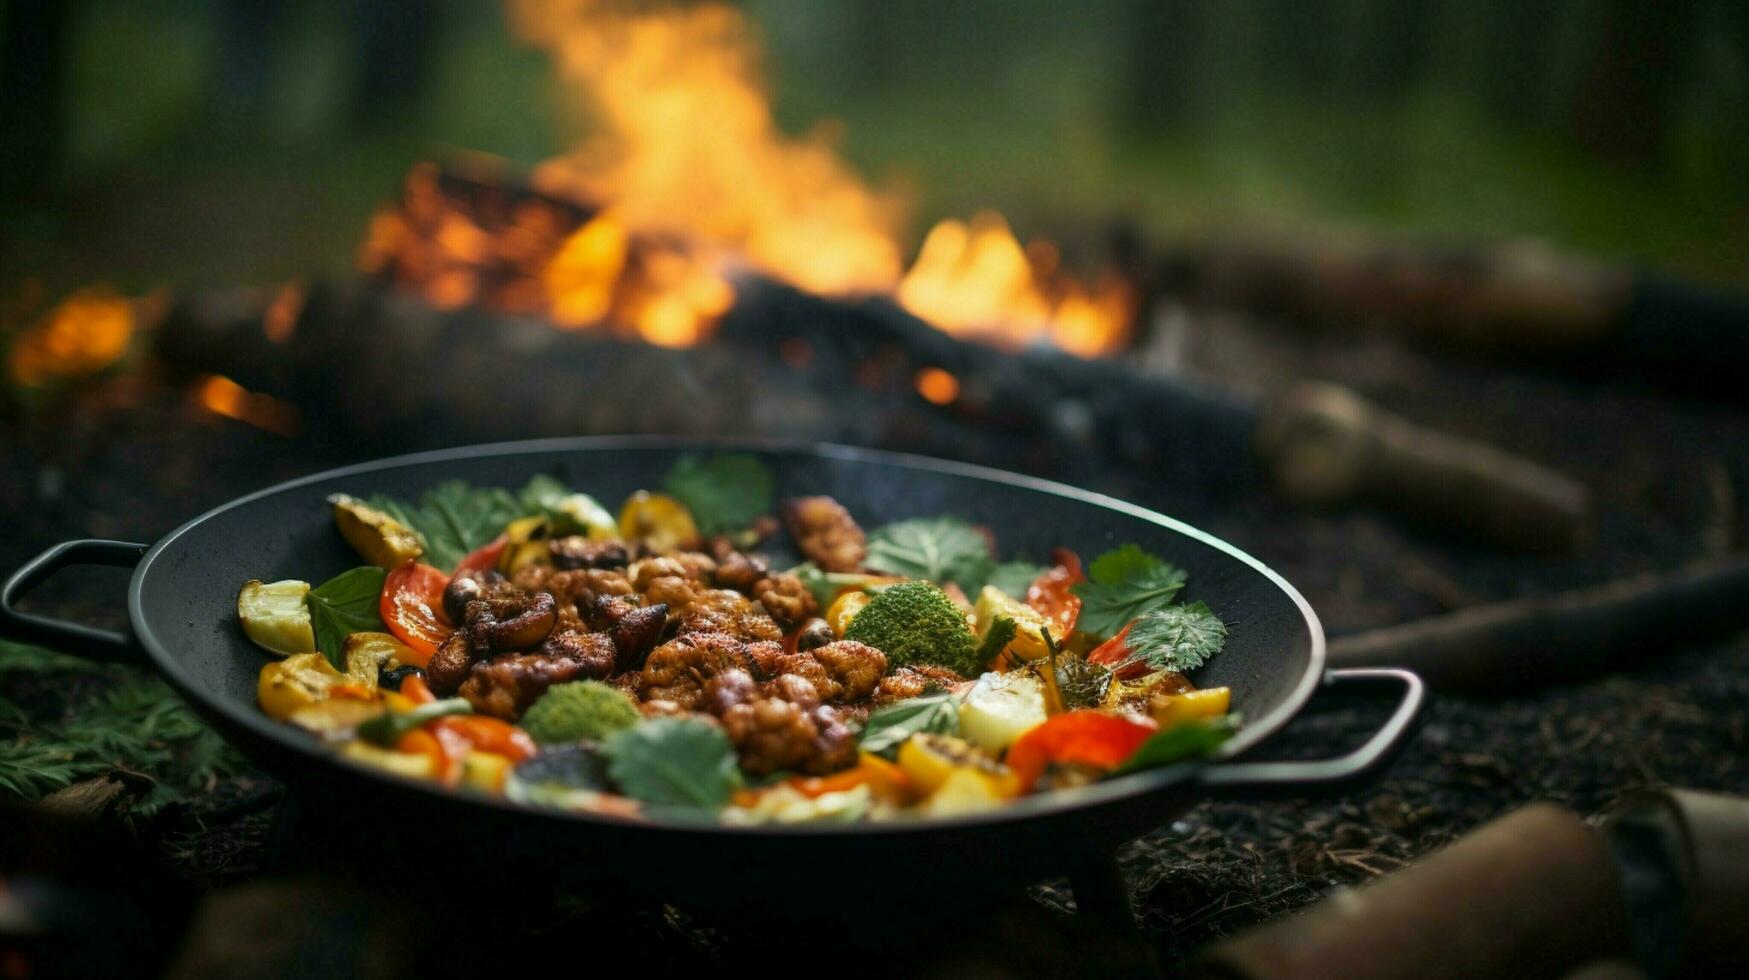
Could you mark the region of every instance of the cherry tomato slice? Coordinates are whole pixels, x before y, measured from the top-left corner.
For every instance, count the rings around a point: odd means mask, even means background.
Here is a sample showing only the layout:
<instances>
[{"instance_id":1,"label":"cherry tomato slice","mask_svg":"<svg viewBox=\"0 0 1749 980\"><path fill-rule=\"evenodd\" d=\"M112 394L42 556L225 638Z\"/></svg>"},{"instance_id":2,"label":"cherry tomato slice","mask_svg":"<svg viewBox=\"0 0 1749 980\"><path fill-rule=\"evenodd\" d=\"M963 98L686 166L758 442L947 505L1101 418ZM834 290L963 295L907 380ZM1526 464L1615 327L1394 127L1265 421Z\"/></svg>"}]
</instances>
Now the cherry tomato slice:
<instances>
[{"instance_id":1,"label":"cherry tomato slice","mask_svg":"<svg viewBox=\"0 0 1749 980\"><path fill-rule=\"evenodd\" d=\"M405 678L402 682L399 693L415 705L430 703L436 700L435 694L431 691L421 676L413 675Z\"/></svg>"},{"instance_id":2,"label":"cherry tomato slice","mask_svg":"<svg viewBox=\"0 0 1749 980\"><path fill-rule=\"evenodd\" d=\"M1084 580L1081 563L1077 555L1068 549L1058 548L1053 551L1051 556L1055 566L1042 573L1028 588L1025 598L1027 605L1045 617L1050 623L1056 636L1066 638L1073 629L1082 605L1082 599L1071 591L1073 585Z\"/></svg>"},{"instance_id":3,"label":"cherry tomato slice","mask_svg":"<svg viewBox=\"0 0 1749 980\"><path fill-rule=\"evenodd\" d=\"M1095 710L1083 709L1057 715L1026 731L1008 751L1005 761L1020 777L1024 791L1028 791L1051 763L1072 763L1111 769L1121 764L1157 731L1153 726Z\"/></svg>"},{"instance_id":4,"label":"cherry tomato slice","mask_svg":"<svg viewBox=\"0 0 1749 980\"><path fill-rule=\"evenodd\" d=\"M441 612L443 591L450 577L434 567L414 562L408 562L391 571L385 579L379 606L380 615L389 630L419 658L412 666L423 668L438 646L453 633L453 628L445 621Z\"/></svg>"},{"instance_id":5,"label":"cherry tomato slice","mask_svg":"<svg viewBox=\"0 0 1749 980\"><path fill-rule=\"evenodd\" d=\"M1138 678L1151 669L1144 661L1131 659L1133 652L1127 644L1127 637L1133 622L1128 624L1117 634L1088 653L1087 658L1089 662L1114 667L1114 676L1120 679L1127 680Z\"/></svg>"},{"instance_id":6,"label":"cherry tomato slice","mask_svg":"<svg viewBox=\"0 0 1749 980\"><path fill-rule=\"evenodd\" d=\"M481 571L493 569L497 567L502 551L508 540L506 535L501 534L497 538L466 555L456 566L451 575L457 575L464 571Z\"/></svg>"}]
</instances>

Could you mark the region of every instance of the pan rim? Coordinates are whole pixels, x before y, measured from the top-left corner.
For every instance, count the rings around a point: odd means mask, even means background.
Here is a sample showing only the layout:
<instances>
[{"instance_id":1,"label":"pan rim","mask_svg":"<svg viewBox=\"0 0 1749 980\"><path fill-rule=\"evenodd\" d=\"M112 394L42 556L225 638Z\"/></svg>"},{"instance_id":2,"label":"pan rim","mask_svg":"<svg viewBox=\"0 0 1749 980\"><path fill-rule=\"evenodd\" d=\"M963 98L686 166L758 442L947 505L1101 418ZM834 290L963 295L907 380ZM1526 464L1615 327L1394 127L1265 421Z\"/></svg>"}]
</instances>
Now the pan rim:
<instances>
[{"instance_id":1,"label":"pan rim","mask_svg":"<svg viewBox=\"0 0 1749 980\"><path fill-rule=\"evenodd\" d=\"M1240 755L1276 734L1303 709L1325 675L1326 638L1318 615L1299 591L1266 564L1226 541L1176 519L1114 497L1025 474L929 456L799 439L621 434L497 442L417 452L356 463L284 481L234 499L186 521L151 546L130 578L126 604L133 635L163 677L191 704L309 761L337 765L355 774L450 803L479 806L545 821L714 837L862 836L980 828L1097 808L1107 803L1195 791L1190 781L1204 766ZM142 589L159 556L183 535L220 514L314 483L409 466L516 455L611 450L616 449L687 451L739 450L877 464L1007 485L1113 511L1166 528L1219 551L1260 573L1296 605L1309 631L1311 646L1304 672L1287 696L1273 709L1246 723L1211 760L1182 763L1078 788L1028 797L998 808L964 816L837 825L726 825L722 823L622 816L528 806L507 799L457 791L354 762L238 702L208 694L147 626Z\"/></svg>"}]
</instances>

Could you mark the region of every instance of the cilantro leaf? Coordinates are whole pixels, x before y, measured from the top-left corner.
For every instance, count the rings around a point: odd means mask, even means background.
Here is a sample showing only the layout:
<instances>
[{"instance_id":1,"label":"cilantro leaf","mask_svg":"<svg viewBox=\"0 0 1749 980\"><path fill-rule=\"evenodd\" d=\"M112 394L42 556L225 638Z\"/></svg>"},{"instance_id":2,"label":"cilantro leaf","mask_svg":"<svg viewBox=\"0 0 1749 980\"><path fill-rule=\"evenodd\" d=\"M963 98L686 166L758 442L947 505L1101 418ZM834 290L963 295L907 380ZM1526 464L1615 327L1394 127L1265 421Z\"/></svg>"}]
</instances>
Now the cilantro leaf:
<instances>
[{"instance_id":1,"label":"cilantro leaf","mask_svg":"<svg viewBox=\"0 0 1749 980\"><path fill-rule=\"evenodd\" d=\"M1024 601L1029 587L1047 568L1026 561L1011 561L997 564L990 572L985 583L996 588L1010 596Z\"/></svg>"},{"instance_id":2,"label":"cilantro leaf","mask_svg":"<svg viewBox=\"0 0 1749 980\"><path fill-rule=\"evenodd\" d=\"M717 454L707 459L694 455L686 455L677 460L664 479L665 490L688 507L701 532L709 535L747 528L757 518L771 511L775 482L773 476L757 458L748 454Z\"/></svg>"},{"instance_id":3,"label":"cilantro leaf","mask_svg":"<svg viewBox=\"0 0 1749 980\"><path fill-rule=\"evenodd\" d=\"M1167 607L1139 616L1131 626L1126 642L1133 655L1142 659L1155 669L1167 669L1184 674L1200 666L1223 649L1228 628L1203 601L1188 604Z\"/></svg>"},{"instance_id":4,"label":"cilantro leaf","mask_svg":"<svg viewBox=\"0 0 1749 980\"><path fill-rule=\"evenodd\" d=\"M625 795L655 807L681 811L716 811L728 803L734 791L742 785L734 750L722 728L695 717L650 719L615 733L601 747L608 760L608 774Z\"/></svg>"},{"instance_id":5,"label":"cilantro leaf","mask_svg":"<svg viewBox=\"0 0 1749 980\"><path fill-rule=\"evenodd\" d=\"M870 569L941 584L955 582L969 594L975 594L987 579L993 566L988 539L974 526L957 517L943 516L934 518L914 518L886 525L869 534L865 566Z\"/></svg>"},{"instance_id":6,"label":"cilantro leaf","mask_svg":"<svg viewBox=\"0 0 1749 980\"><path fill-rule=\"evenodd\" d=\"M425 544L424 561L441 569L451 569L470 552L490 542L512 521L529 513L510 491L499 488L474 488L459 480L444 482L422 495L417 505L396 500L385 495L373 495L368 502L418 533Z\"/></svg>"},{"instance_id":7,"label":"cilantro leaf","mask_svg":"<svg viewBox=\"0 0 1749 980\"><path fill-rule=\"evenodd\" d=\"M317 649L338 669L344 671L343 642L346 636L358 632L381 632L387 630L379 615L379 601L387 571L377 566L362 566L340 574L311 590L305 597L310 613Z\"/></svg>"},{"instance_id":8,"label":"cilantro leaf","mask_svg":"<svg viewBox=\"0 0 1749 980\"><path fill-rule=\"evenodd\" d=\"M1119 775L1162 767L1191 758L1201 758L1211 755L1239 729L1239 717L1235 713L1219 717L1198 719L1182 723L1150 736L1112 775Z\"/></svg>"},{"instance_id":9,"label":"cilantro leaf","mask_svg":"<svg viewBox=\"0 0 1749 980\"><path fill-rule=\"evenodd\" d=\"M1084 600L1077 627L1084 632L1106 638L1114 635L1132 620L1149 612L1167 607L1185 583L1187 577L1184 571L1149 554L1132 542L1096 557L1088 568L1088 580L1074 585L1071 591Z\"/></svg>"},{"instance_id":10,"label":"cilantro leaf","mask_svg":"<svg viewBox=\"0 0 1749 980\"><path fill-rule=\"evenodd\" d=\"M958 699L947 693L910 698L878 709L869 716L861 733L860 746L863 751L891 756L901 744L915 734L929 733L954 735L958 733Z\"/></svg>"}]
</instances>

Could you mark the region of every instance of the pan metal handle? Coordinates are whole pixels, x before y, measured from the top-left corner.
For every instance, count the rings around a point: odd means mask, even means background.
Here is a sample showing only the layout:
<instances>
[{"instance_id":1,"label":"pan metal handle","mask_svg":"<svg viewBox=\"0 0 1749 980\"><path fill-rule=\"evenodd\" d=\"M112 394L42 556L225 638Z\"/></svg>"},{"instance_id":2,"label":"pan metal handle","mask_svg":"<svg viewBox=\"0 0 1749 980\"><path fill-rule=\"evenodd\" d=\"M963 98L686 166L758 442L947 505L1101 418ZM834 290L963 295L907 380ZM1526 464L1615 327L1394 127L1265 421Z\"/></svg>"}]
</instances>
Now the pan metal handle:
<instances>
[{"instance_id":1,"label":"pan metal handle","mask_svg":"<svg viewBox=\"0 0 1749 980\"><path fill-rule=\"evenodd\" d=\"M1370 778L1390 762L1407 743L1426 704L1426 684L1414 672L1393 668L1349 668L1327 670L1323 687L1351 686L1389 690L1400 689L1399 704L1385 724L1362 745L1346 755L1323 760L1264 762L1239 762L1210 765L1201 772L1199 780L1211 793L1252 798L1260 796L1298 796L1345 790Z\"/></svg>"},{"instance_id":2,"label":"pan metal handle","mask_svg":"<svg viewBox=\"0 0 1749 980\"><path fill-rule=\"evenodd\" d=\"M18 609L16 601L59 569L75 565L95 565L130 568L138 564L148 550L148 545L102 539L85 539L65 542L51 547L18 569L0 587L0 631L10 638L37 643L92 660L110 662L138 662L138 648L130 638L122 633L64 621Z\"/></svg>"}]
</instances>

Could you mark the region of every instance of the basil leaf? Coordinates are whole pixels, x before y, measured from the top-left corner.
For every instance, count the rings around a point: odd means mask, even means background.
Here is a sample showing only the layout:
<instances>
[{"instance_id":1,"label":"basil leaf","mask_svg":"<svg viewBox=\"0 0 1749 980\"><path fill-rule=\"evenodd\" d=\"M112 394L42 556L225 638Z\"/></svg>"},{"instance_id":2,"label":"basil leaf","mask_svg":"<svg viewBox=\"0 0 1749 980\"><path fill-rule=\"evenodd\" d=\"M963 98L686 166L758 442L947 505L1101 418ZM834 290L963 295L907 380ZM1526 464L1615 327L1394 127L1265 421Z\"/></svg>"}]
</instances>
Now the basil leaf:
<instances>
[{"instance_id":1,"label":"basil leaf","mask_svg":"<svg viewBox=\"0 0 1749 980\"><path fill-rule=\"evenodd\" d=\"M1100 555L1088 567L1088 580L1074 585L1071 592L1084 600L1076 628L1104 639L1113 636L1131 621L1145 614L1169 606L1188 578L1183 570L1162 561L1131 543Z\"/></svg>"},{"instance_id":2,"label":"basil leaf","mask_svg":"<svg viewBox=\"0 0 1749 980\"><path fill-rule=\"evenodd\" d=\"M1239 715L1230 714L1216 718L1201 719L1185 722L1151 736L1121 765L1112 772L1113 776L1162 767L1189 759L1206 757L1212 754L1239 729Z\"/></svg>"},{"instance_id":3,"label":"basil leaf","mask_svg":"<svg viewBox=\"0 0 1749 980\"><path fill-rule=\"evenodd\" d=\"M1039 575L1046 571L1046 567L1023 561L1013 561L996 564L990 573L985 584L992 586L1014 598L1024 601L1026 597L1026 592Z\"/></svg>"},{"instance_id":4,"label":"basil leaf","mask_svg":"<svg viewBox=\"0 0 1749 980\"><path fill-rule=\"evenodd\" d=\"M775 482L771 474L756 457L746 454L718 454L707 459L694 455L682 456L663 479L666 491L687 506L701 532L707 534L722 533L748 527L757 518L771 511Z\"/></svg>"},{"instance_id":5,"label":"basil leaf","mask_svg":"<svg viewBox=\"0 0 1749 980\"><path fill-rule=\"evenodd\" d=\"M608 759L608 773L623 794L653 806L683 811L700 810L714 811L725 806L742 783L733 748L720 727L698 718L653 718L616 733L608 738L601 748Z\"/></svg>"},{"instance_id":6,"label":"basil leaf","mask_svg":"<svg viewBox=\"0 0 1749 980\"><path fill-rule=\"evenodd\" d=\"M356 632L387 631L379 615L379 602L387 572L377 566L361 566L341 574L312 589L305 598L311 617L317 648L336 668L344 671L343 643L346 636Z\"/></svg>"},{"instance_id":7,"label":"basil leaf","mask_svg":"<svg viewBox=\"0 0 1749 980\"><path fill-rule=\"evenodd\" d=\"M987 537L971 524L957 517L943 516L934 518L916 518L889 524L869 534L865 566L870 569L941 584L953 581L969 594L975 594L985 582L994 566Z\"/></svg>"},{"instance_id":8,"label":"basil leaf","mask_svg":"<svg viewBox=\"0 0 1749 980\"><path fill-rule=\"evenodd\" d=\"M383 510L419 534L425 545L424 561L441 569L450 570L469 553L495 539L510 522L527 514L522 502L502 488L474 488L461 481L447 481L426 492L415 505L379 494L369 498L370 505Z\"/></svg>"},{"instance_id":9,"label":"basil leaf","mask_svg":"<svg viewBox=\"0 0 1749 980\"><path fill-rule=\"evenodd\" d=\"M926 733L958 735L958 699L949 693L910 698L875 710L865 724L860 737L860 748L865 751L891 756L901 744L913 735Z\"/></svg>"},{"instance_id":10,"label":"basil leaf","mask_svg":"<svg viewBox=\"0 0 1749 980\"><path fill-rule=\"evenodd\" d=\"M1222 649L1227 635L1227 627L1203 601L1169 607L1145 614L1134 621L1125 641L1133 656L1143 659L1154 669L1167 669L1184 674L1200 666Z\"/></svg>"},{"instance_id":11,"label":"basil leaf","mask_svg":"<svg viewBox=\"0 0 1749 980\"><path fill-rule=\"evenodd\" d=\"M591 496L571 490L555 478L544 474L535 476L518 494L517 498L523 512L520 516L544 515L549 519L554 535L608 533L617 535L617 520Z\"/></svg>"}]
</instances>

